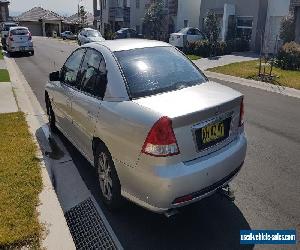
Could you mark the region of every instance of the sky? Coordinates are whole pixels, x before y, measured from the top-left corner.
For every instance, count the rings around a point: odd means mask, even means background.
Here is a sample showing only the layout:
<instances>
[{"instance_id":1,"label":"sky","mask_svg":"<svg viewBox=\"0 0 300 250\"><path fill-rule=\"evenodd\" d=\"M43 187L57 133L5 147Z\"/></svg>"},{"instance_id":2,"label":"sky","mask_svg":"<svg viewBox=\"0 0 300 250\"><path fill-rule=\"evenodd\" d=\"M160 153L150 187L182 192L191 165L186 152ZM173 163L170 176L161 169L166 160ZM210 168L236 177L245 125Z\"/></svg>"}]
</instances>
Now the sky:
<instances>
[{"instance_id":1,"label":"sky","mask_svg":"<svg viewBox=\"0 0 300 250\"><path fill-rule=\"evenodd\" d=\"M77 6L79 2L79 0L10 0L10 4L9 8L10 8L11 15L15 15L15 13L21 13L30 9L37 6L40 6L46 9L48 9L56 12L62 15L63 14L69 14L67 15L73 14L77 12ZM84 0L80 2L83 2L89 12L92 12L93 6L93 0Z\"/></svg>"}]
</instances>

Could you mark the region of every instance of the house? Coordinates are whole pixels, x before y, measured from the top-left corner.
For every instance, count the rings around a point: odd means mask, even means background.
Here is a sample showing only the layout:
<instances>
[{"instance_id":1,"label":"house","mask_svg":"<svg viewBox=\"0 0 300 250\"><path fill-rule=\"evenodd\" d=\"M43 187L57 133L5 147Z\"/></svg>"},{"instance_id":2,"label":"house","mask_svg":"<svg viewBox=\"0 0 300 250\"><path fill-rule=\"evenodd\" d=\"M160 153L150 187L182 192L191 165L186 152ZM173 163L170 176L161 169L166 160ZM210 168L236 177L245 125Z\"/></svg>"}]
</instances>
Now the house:
<instances>
[{"instance_id":1,"label":"house","mask_svg":"<svg viewBox=\"0 0 300 250\"><path fill-rule=\"evenodd\" d=\"M97 0L99 1L94 1L94 10L95 22L97 23L97 27L100 31L104 32L104 30L110 29L113 31L115 31L123 27L129 27L130 25L130 0Z\"/></svg>"},{"instance_id":2,"label":"house","mask_svg":"<svg viewBox=\"0 0 300 250\"><path fill-rule=\"evenodd\" d=\"M78 13L75 14L69 17L65 18L65 21L63 21L63 25L62 30L65 31L72 31L73 33L77 33L79 30L81 26L81 20L78 14ZM85 26L93 28L94 26L94 16L93 14L88 12L85 17L86 18L85 22L86 20Z\"/></svg>"},{"instance_id":3,"label":"house","mask_svg":"<svg viewBox=\"0 0 300 250\"><path fill-rule=\"evenodd\" d=\"M294 12L295 18L295 41L299 43L300 43L300 0L291 0L291 6L290 6L292 11Z\"/></svg>"},{"instance_id":4,"label":"house","mask_svg":"<svg viewBox=\"0 0 300 250\"><path fill-rule=\"evenodd\" d=\"M32 34L32 35L39 36L52 36L52 35L54 31L58 34L60 34L62 30L62 24L64 20L65 22L65 18L56 13L49 10L44 9L41 7L35 7L30 10L23 13L15 19L19 22L20 25L28 27Z\"/></svg>"},{"instance_id":5,"label":"house","mask_svg":"<svg viewBox=\"0 0 300 250\"><path fill-rule=\"evenodd\" d=\"M226 40L229 29L231 23L235 20L237 32L237 37L249 40L251 50L260 51L261 47L265 53L274 53L276 47L279 34L281 21L284 16L288 15L289 11L290 0L212 0L201 0L200 17L199 23L200 27L204 28L204 19L208 11L214 11L217 15L220 21L221 31L221 39Z\"/></svg>"},{"instance_id":6,"label":"house","mask_svg":"<svg viewBox=\"0 0 300 250\"><path fill-rule=\"evenodd\" d=\"M164 0L164 10L167 16L166 20L166 24L165 32L168 34L189 26L198 27L199 25L199 11L201 3L201 0ZM143 19L147 10L150 6L155 0L131 0L130 9L130 24L131 28L135 29L140 33L145 33L142 31L143 23Z\"/></svg>"},{"instance_id":7,"label":"house","mask_svg":"<svg viewBox=\"0 0 300 250\"><path fill-rule=\"evenodd\" d=\"M9 10L8 5L9 7L10 2L6 0L0 0L0 22L5 22L9 20Z\"/></svg>"}]
</instances>

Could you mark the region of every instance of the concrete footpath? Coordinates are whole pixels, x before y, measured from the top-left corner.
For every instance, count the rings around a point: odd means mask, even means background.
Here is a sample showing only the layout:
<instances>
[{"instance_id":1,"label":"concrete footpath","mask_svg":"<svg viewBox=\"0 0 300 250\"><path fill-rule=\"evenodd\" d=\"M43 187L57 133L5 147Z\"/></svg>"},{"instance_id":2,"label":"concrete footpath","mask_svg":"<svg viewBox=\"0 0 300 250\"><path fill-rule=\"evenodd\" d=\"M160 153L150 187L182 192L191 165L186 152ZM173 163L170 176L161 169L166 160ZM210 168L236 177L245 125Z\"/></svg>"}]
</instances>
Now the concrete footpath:
<instances>
[{"instance_id":1,"label":"concrete footpath","mask_svg":"<svg viewBox=\"0 0 300 250\"><path fill-rule=\"evenodd\" d=\"M26 81L22 74L15 63L13 59L5 57L4 61L0 63L0 67L5 65L10 73L11 83L0 83L0 113L8 113L20 111L24 112L26 114L26 118L29 128L38 147L37 156L41 161L43 189L39 196L40 204L37 209L39 214L39 220L45 229L42 238L41 247L47 249L76 249L62 210L59 203L57 196L53 187L46 168L46 159L41 151L48 148L41 148L40 141L37 140L37 131L41 128L41 124L47 123L47 116L36 108L38 103L30 87L24 84ZM47 147L47 139L45 138L44 146ZM48 150L51 150L50 146Z\"/></svg>"},{"instance_id":2,"label":"concrete footpath","mask_svg":"<svg viewBox=\"0 0 300 250\"><path fill-rule=\"evenodd\" d=\"M239 52L237 53L233 53L229 55L220 56L212 58L203 58L193 61L201 70L207 70L207 69L226 65L239 62L255 60L259 59L259 57L256 53L250 52Z\"/></svg>"}]
</instances>

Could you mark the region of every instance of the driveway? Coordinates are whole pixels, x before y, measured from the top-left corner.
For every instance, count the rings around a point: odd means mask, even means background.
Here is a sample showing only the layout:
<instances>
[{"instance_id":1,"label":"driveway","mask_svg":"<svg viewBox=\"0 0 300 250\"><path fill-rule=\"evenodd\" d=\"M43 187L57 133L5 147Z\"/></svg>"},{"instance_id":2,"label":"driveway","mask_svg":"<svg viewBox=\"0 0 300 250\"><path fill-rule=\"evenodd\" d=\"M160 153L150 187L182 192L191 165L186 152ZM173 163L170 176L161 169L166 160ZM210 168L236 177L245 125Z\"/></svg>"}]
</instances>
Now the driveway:
<instances>
[{"instance_id":1,"label":"driveway","mask_svg":"<svg viewBox=\"0 0 300 250\"><path fill-rule=\"evenodd\" d=\"M241 53L232 53L231 55L227 55L211 58L204 58L197 60L194 61L195 64L202 70L206 70L210 68L218 67L219 66L223 66L228 64L240 62L253 60L257 60L259 57L256 53L248 52L245 52Z\"/></svg>"},{"instance_id":2,"label":"driveway","mask_svg":"<svg viewBox=\"0 0 300 250\"><path fill-rule=\"evenodd\" d=\"M247 156L244 167L232 184L237 200L233 203L216 195L185 209L177 216L169 220L159 215L154 214L127 202L121 210L115 214L109 212L101 202L95 172L90 165L84 158L65 138L61 136L63 142L76 166L72 169L72 173L81 176L85 189L89 190L103 211L124 249L252 249L253 246L241 246L239 242L239 229L285 229L296 228L300 223L300 153L300 118L299 113L300 99L290 97L228 82L220 82L240 91L245 95L246 129L249 142ZM44 88L50 71L57 70L63 63L76 46L62 42L43 38L34 38L36 56L15 58L17 63L40 103L44 108ZM72 180L74 187L70 186L67 193L77 189L78 185L69 171L65 170L63 176L54 176L57 181L66 182ZM257 59L253 56L232 55L220 58L218 62L229 61ZM201 60L208 63L213 68L217 61ZM62 204L67 202L61 199Z\"/></svg>"}]
</instances>

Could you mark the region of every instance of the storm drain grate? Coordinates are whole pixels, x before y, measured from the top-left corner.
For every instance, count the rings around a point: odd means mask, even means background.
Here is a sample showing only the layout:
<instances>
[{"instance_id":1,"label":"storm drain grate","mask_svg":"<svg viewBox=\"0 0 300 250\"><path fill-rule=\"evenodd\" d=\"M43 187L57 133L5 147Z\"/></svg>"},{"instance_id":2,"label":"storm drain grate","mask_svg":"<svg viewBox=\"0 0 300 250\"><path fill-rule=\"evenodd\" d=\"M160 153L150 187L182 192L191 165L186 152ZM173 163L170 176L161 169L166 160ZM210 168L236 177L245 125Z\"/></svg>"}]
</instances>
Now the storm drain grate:
<instances>
[{"instance_id":1,"label":"storm drain grate","mask_svg":"<svg viewBox=\"0 0 300 250\"><path fill-rule=\"evenodd\" d=\"M104 223L97 211L94 205L92 200L89 198L71 209L65 213L66 220L73 238L77 250L78 249L117 249L117 248L112 239L111 236L106 228Z\"/></svg>"}]
</instances>

